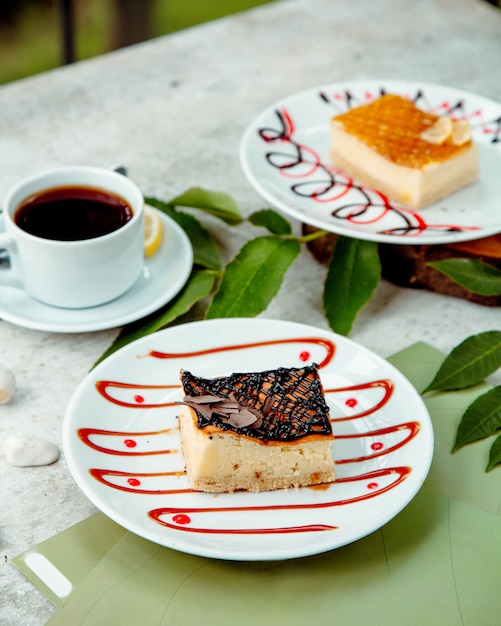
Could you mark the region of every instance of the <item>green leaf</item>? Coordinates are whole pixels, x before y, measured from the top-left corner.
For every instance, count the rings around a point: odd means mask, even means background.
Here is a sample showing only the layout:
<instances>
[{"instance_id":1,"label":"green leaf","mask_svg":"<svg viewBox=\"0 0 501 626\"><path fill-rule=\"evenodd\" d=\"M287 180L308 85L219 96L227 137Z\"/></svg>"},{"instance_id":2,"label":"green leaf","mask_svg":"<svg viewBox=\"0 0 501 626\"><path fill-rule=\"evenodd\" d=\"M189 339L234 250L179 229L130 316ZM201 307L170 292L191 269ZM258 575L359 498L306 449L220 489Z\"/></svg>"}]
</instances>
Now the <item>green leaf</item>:
<instances>
[{"instance_id":1,"label":"green leaf","mask_svg":"<svg viewBox=\"0 0 501 626\"><path fill-rule=\"evenodd\" d=\"M489 461L485 471L488 472L492 470L497 465L501 464L501 436L498 436L494 442L490 450Z\"/></svg>"},{"instance_id":2,"label":"green leaf","mask_svg":"<svg viewBox=\"0 0 501 626\"><path fill-rule=\"evenodd\" d=\"M248 219L254 226L262 226L268 229L272 234L279 235L288 235L292 232L290 223L278 213L271 209L264 209L250 215Z\"/></svg>"},{"instance_id":3,"label":"green leaf","mask_svg":"<svg viewBox=\"0 0 501 626\"><path fill-rule=\"evenodd\" d=\"M246 243L235 258L226 267L218 290L215 295L207 313L207 318L238 317L253 317L264 311L278 292L286 272L300 252L300 244L294 239L282 239L270 236L256 238Z\"/></svg>"},{"instance_id":4,"label":"green leaf","mask_svg":"<svg viewBox=\"0 0 501 626\"><path fill-rule=\"evenodd\" d=\"M194 256L194 264L210 269L216 270L220 270L222 266L219 253L217 246L208 230L193 216L181 211L176 210L172 205L159 200L155 198L145 198L146 203L160 210L171 218L181 226L188 236L192 245Z\"/></svg>"},{"instance_id":5,"label":"green leaf","mask_svg":"<svg viewBox=\"0 0 501 626\"><path fill-rule=\"evenodd\" d=\"M501 428L501 386L497 386L477 398L468 408L463 416L459 425L454 446L452 451L454 452L465 445L492 435Z\"/></svg>"},{"instance_id":6,"label":"green leaf","mask_svg":"<svg viewBox=\"0 0 501 626\"><path fill-rule=\"evenodd\" d=\"M168 203L175 206L181 206L199 209L211 214L230 225L236 225L242 223L243 219L234 200L228 194L207 190L198 187L194 187L173 199Z\"/></svg>"},{"instance_id":7,"label":"green leaf","mask_svg":"<svg viewBox=\"0 0 501 626\"><path fill-rule=\"evenodd\" d=\"M169 215L169 212L175 208L172 204L156 198L154 197L149 197L145 196L144 199L145 203L148 204Z\"/></svg>"},{"instance_id":8,"label":"green leaf","mask_svg":"<svg viewBox=\"0 0 501 626\"><path fill-rule=\"evenodd\" d=\"M143 319L124 327L113 343L94 365L96 365L117 350L135 340L152 333L166 326L192 309L195 304L210 294L214 288L218 273L210 270L195 270L186 285L176 298L156 312Z\"/></svg>"},{"instance_id":9,"label":"green leaf","mask_svg":"<svg viewBox=\"0 0 501 626\"><path fill-rule=\"evenodd\" d=\"M356 317L361 309L370 299L380 280L381 270L377 244L373 242L358 240L345 237L338 237L329 265L324 290L324 310L330 327L336 332L343 335L348 335Z\"/></svg>"},{"instance_id":10,"label":"green leaf","mask_svg":"<svg viewBox=\"0 0 501 626\"><path fill-rule=\"evenodd\" d=\"M454 348L445 360L429 386L423 392L442 390L450 390L463 389L475 385L494 372L501 366L501 331L488 331L470 337Z\"/></svg>"},{"instance_id":11,"label":"green leaf","mask_svg":"<svg viewBox=\"0 0 501 626\"><path fill-rule=\"evenodd\" d=\"M501 270L475 259L468 259L453 258L429 263L427 264L436 269L449 277L463 287L474 293L487 296L501 295Z\"/></svg>"}]
</instances>

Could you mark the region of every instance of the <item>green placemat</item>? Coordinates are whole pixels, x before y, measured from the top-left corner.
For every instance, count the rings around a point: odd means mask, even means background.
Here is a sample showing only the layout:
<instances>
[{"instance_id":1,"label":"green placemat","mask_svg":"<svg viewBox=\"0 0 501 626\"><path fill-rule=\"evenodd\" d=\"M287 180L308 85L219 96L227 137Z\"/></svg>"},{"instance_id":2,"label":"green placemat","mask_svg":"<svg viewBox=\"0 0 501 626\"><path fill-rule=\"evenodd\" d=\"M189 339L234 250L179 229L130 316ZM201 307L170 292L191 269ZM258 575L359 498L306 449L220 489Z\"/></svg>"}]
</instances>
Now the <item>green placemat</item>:
<instances>
[{"instance_id":1,"label":"green placemat","mask_svg":"<svg viewBox=\"0 0 501 626\"><path fill-rule=\"evenodd\" d=\"M14 562L59 609L49 621L49 626L118 624L148 626L190 624L254 626L257 622L279 626L380 624L386 626L441 625L497 626L501 621L501 595L498 588L501 571L501 483L499 470L484 474L488 445L475 444L451 456L450 451L460 417L469 403L486 388L482 386L467 392L436 394L425 399L433 421L436 441L434 461L425 486L401 513L381 529L355 543L321 555L287 561L258 563L222 561L189 555L158 546L122 529L99 513L15 558ZM426 386L444 358L441 353L420 342L389 359L421 390ZM37 566L38 575L32 568L38 558L46 567Z\"/></svg>"},{"instance_id":2,"label":"green placemat","mask_svg":"<svg viewBox=\"0 0 501 626\"><path fill-rule=\"evenodd\" d=\"M72 594L77 587L116 543L127 531L101 513L98 513L15 557L11 560L43 594L57 607L61 606Z\"/></svg>"}]
</instances>

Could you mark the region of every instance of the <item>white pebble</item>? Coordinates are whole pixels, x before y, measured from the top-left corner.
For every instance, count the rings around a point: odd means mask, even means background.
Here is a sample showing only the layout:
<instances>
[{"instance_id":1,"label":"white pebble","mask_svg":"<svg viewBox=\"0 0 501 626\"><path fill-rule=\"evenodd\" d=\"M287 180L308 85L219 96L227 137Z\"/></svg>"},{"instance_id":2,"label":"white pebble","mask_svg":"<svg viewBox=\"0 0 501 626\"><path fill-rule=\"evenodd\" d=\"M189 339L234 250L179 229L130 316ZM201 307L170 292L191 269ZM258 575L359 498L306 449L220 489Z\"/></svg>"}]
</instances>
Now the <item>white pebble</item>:
<instances>
[{"instance_id":1,"label":"white pebble","mask_svg":"<svg viewBox=\"0 0 501 626\"><path fill-rule=\"evenodd\" d=\"M0 404L4 404L10 401L16 389L16 381L13 373L8 369L0 364Z\"/></svg>"},{"instance_id":2,"label":"white pebble","mask_svg":"<svg viewBox=\"0 0 501 626\"><path fill-rule=\"evenodd\" d=\"M8 463L15 466L22 467L46 465L53 463L59 458L59 450L57 446L50 442L35 437L23 436L11 436L4 441L4 454Z\"/></svg>"}]
</instances>

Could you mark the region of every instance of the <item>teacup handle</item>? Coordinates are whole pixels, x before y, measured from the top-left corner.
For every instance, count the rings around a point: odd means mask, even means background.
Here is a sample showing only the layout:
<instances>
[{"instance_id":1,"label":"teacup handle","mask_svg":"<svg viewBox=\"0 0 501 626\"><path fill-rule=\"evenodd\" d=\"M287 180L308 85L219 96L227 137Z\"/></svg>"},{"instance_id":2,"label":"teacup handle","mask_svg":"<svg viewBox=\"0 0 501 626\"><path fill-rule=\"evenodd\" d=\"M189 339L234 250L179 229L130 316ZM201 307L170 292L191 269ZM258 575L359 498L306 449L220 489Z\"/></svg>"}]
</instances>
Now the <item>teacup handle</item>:
<instances>
[{"instance_id":1,"label":"teacup handle","mask_svg":"<svg viewBox=\"0 0 501 626\"><path fill-rule=\"evenodd\" d=\"M4 232L3 215L0 215L0 285L16 287L22 287L22 281L16 268L13 263L13 259L16 249L16 244L12 236ZM7 255L9 259L8 264L3 262ZM2 253L6 251L8 255ZM3 265L9 265L6 267Z\"/></svg>"}]
</instances>

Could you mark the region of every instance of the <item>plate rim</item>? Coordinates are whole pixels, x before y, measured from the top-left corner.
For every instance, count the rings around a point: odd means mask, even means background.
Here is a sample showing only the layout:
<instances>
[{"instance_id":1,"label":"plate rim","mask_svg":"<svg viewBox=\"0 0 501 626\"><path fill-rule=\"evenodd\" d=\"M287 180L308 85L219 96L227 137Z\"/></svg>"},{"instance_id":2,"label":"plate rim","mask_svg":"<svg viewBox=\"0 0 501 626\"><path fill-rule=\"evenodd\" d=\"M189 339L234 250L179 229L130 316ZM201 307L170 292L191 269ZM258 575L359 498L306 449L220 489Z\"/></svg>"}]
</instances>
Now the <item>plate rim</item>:
<instances>
[{"instance_id":1,"label":"plate rim","mask_svg":"<svg viewBox=\"0 0 501 626\"><path fill-rule=\"evenodd\" d=\"M416 404L416 410L425 427L421 429L425 434L426 447L421 456L414 487L403 495L391 512L382 522L358 535L332 545L322 545L321 549L310 550L302 548L284 550L280 553L269 553L250 556L247 552L235 553L234 549L229 553L209 547L203 548L198 545L190 545L189 539L180 541L170 535L166 536L166 541L159 540L158 534L126 519L91 489L79 476L83 472L74 454L73 444L77 438L75 433L71 429L74 410L85 392L87 385L108 368L139 346L152 340L152 334L136 340L120 349L98 364L79 384L68 405L63 419L62 432L63 449L69 470L78 487L94 505L111 519L131 532L157 544L189 554L225 560L242 561L277 561L311 556L339 548L359 540L380 529L403 510L418 493L427 477L433 460L434 444L434 435L432 422L427 408L422 398L409 380L395 366L379 355L349 338L339 335L332 331L301 323L270 318L216 318L218 319L200 320L181 325L190 329L194 326L226 324L277 325L303 332L314 332L324 337L330 337L338 344L343 342L355 350L361 351L386 368L386 376L390 375L403 383L411 393ZM180 327L176 326L157 331L154 335L167 335Z\"/></svg>"},{"instance_id":2,"label":"plate rim","mask_svg":"<svg viewBox=\"0 0 501 626\"><path fill-rule=\"evenodd\" d=\"M501 233L501 218L499 225L482 231L482 235L476 234L474 230L465 230L456 232L447 236L438 235L434 236L418 235L404 237L361 231L351 230L343 227L335 228L331 223L327 223L308 214L303 216L300 208L291 209L264 188L259 182L249 162L248 144L256 130L259 121L264 119L276 110L280 106L301 98L304 98L324 90L343 87L347 89L351 86L379 89L388 85L392 89L402 90L411 88L415 90L423 89L442 90L452 95L483 101L490 106L498 107L501 115L501 103L491 98L458 87L423 81L411 81L403 79L393 79L369 78L365 79L342 80L330 82L308 87L282 97L260 110L246 126L241 136L238 152L241 168L247 180L258 194L279 210L301 222L305 222L317 228L339 235L366 241L399 245L440 245L457 243L465 241L474 241L489 236Z\"/></svg>"}]
</instances>

